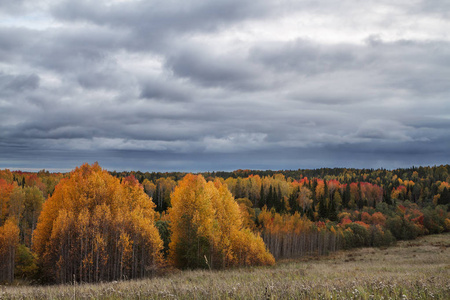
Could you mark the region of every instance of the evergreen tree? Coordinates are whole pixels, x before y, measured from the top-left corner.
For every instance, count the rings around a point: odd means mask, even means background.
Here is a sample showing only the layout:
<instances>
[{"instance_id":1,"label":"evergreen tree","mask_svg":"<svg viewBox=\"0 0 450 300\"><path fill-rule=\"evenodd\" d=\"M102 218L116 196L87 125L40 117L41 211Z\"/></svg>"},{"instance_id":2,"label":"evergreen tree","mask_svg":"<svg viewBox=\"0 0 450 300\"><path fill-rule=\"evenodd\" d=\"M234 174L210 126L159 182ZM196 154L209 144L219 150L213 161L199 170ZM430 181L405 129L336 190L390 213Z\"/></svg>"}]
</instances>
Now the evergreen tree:
<instances>
[{"instance_id":1,"label":"evergreen tree","mask_svg":"<svg viewBox=\"0 0 450 300\"><path fill-rule=\"evenodd\" d=\"M160 197L161 199L160 185L158 184L157 183L156 188L154 194L152 198L152 199L156 206L155 210L159 212L163 211L162 210L159 204L161 201Z\"/></svg>"},{"instance_id":2,"label":"evergreen tree","mask_svg":"<svg viewBox=\"0 0 450 300\"><path fill-rule=\"evenodd\" d=\"M258 204L259 208L262 208L265 204L266 206L266 199L264 193L264 187L262 183L261 184L260 195L260 199Z\"/></svg>"},{"instance_id":3,"label":"evergreen tree","mask_svg":"<svg viewBox=\"0 0 450 300\"><path fill-rule=\"evenodd\" d=\"M384 190L384 200L388 205L392 205L391 194L389 190Z\"/></svg>"},{"instance_id":4,"label":"evergreen tree","mask_svg":"<svg viewBox=\"0 0 450 300\"><path fill-rule=\"evenodd\" d=\"M320 197L319 202L319 209L318 207L319 218L327 219L328 217L327 201L328 200L324 197Z\"/></svg>"},{"instance_id":5,"label":"evergreen tree","mask_svg":"<svg viewBox=\"0 0 450 300\"><path fill-rule=\"evenodd\" d=\"M336 221L338 220L337 211L336 199L332 198L334 199L330 199L330 203L328 211L328 218L332 221Z\"/></svg>"},{"instance_id":6,"label":"evergreen tree","mask_svg":"<svg viewBox=\"0 0 450 300\"><path fill-rule=\"evenodd\" d=\"M267 208L270 210L273 206L274 199L273 194L273 190L272 185L270 185L268 195L266 201Z\"/></svg>"},{"instance_id":7,"label":"evergreen tree","mask_svg":"<svg viewBox=\"0 0 450 300\"><path fill-rule=\"evenodd\" d=\"M296 212L301 212L303 215L303 210L301 209L297 200L298 196L300 192L300 188L298 187L290 194L289 199L289 203L290 211L293 215Z\"/></svg>"},{"instance_id":8,"label":"evergreen tree","mask_svg":"<svg viewBox=\"0 0 450 300\"><path fill-rule=\"evenodd\" d=\"M361 185L359 181L357 186L358 188L358 202L357 204L359 209L362 209L364 207L364 203L362 197Z\"/></svg>"},{"instance_id":9,"label":"evergreen tree","mask_svg":"<svg viewBox=\"0 0 450 300\"><path fill-rule=\"evenodd\" d=\"M350 197L351 193L350 187L350 183L349 182L346 186L344 193L343 200L343 207L345 208L349 208Z\"/></svg>"},{"instance_id":10,"label":"evergreen tree","mask_svg":"<svg viewBox=\"0 0 450 300\"><path fill-rule=\"evenodd\" d=\"M316 189L317 185L317 179L314 179L313 181L311 190L312 192L313 205L315 206L317 203Z\"/></svg>"},{"instance_id":11,"label":"evergreen tree","mask_svg":"<svg viewBox=\"0 0 450 300\"><path fill-rule=\"evenodd\" d=\"M440 197L438 201L438 205L445 205L450 204L450 193L446 187L445 187L443 191L440 195Z\"/></svg>"},{"instance_id":12,"label":"evergreen tree","mask_svg":"<svg viewBox=\"0 0 450 300\"><path fill-rule=\"evenodd\" d=\"M280 185L278 185L278 187L276 197L276 201L275 203L277 212L279 212L281 213L285 211L285 207L284 202L282 196Z\"/></svg>"}]
</instances>

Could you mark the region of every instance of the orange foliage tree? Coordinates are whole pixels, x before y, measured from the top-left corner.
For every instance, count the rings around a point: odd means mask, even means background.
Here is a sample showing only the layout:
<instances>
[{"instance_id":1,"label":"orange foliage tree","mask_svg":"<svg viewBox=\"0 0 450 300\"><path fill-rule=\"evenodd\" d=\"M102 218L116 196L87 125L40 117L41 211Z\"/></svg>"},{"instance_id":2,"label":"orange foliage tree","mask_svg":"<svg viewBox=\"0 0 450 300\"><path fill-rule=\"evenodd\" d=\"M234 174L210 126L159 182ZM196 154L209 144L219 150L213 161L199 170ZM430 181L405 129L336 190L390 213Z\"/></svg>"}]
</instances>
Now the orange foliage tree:
<instances>
[{"instance_id":1,"label":"orange foliage tree","mask_svg":"<svg viewBox=\"0 0 450 300\"><path fill-rule=\"evenodd\" d=\"M321 255L328 252L337 251L340 247L340 236L333 227L327 228L324 222L319 222L315 223L309 220L306 216L301 216L297 211L293 215L285 214L281 214L277 213L273 210L269 211L264 208L258 217L259 222L261 226L262 236L270 251L276 258L291 258L312 255Z\"/></svg>"},{"instance_id":2,"label":"orange foliage tree","mask_svg":"<svg viewBox=\"0 0 450 300\"><path fill-rule=\"evenodd\" d=\"M15 260L16 247L18 246L19 242L19 229L17 225L17 221L13 218L11 219L7 219L3 226L0 226L0 282L9 281L7 282L12 282L14 278Z\"/></svg>"},{"instance_id":3,"label":"orange foliage tree","mask_svg":"<svg viewBox=\"0 0 450 300\"><path fill-rule=\"evenodd\" d=\"M8 215L9 215L10 197L16 185L12 183L8 183L5 179L0 178L0 227L5 222Z\"/></svg>"},{"instance_id":4,"label":"orange foliage tree","mask_svg":"<svg viewBox=\"0 0 450 300\"><path fill-rule=\"evenodd\" d=\"M33 238L33 249L37 254L44 274L48 280L60 282L68 282L73 280L91 282L129 278L136 278L146 276L154 272L161 262L162 258L161 254L162 242L154 223L155 218L154 205L150 198L145 194L142 187L134 177L125 178L122 182L110 175L96 163L92 165L85 164L71 172L68 178L62 179L56 188L52 196L44 204Z\"/></svg>"},{"instance_id":5,"label":"orange foliage tree","mask_svg":"<svg viewBox=\"0 0 450 300\"><path fill-rule=\"evenodd\" d=\"M176 267L185 268L195 268L200 267L221 268L242 265L270 265L274 263L274 258L266 249L263 240L248 229L243 228L243 221L239 206L225 185L218 180L214 182L208 182L200 175L187 174L175 189L171 197L172 206L169 210L170 229L172 233L169 249L169 262Z\"/></svg>"}]
</instances>

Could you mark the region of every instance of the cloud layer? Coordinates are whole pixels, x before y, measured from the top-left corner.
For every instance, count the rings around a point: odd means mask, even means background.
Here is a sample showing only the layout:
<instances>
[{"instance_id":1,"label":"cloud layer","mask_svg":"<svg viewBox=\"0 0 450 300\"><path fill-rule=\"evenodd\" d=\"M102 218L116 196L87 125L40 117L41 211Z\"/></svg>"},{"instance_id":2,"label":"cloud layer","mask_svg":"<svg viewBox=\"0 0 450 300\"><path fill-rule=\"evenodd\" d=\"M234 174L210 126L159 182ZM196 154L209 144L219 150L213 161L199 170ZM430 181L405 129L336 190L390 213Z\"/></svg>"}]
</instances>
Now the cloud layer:
<instances>
[{"instance_id":1,"label":"cloud layer","mask_svg":"<svg viewBox=\"0 0 450 300\"><path fill-rule=\"evenodd\" d=\"M80 163L98 161L107 169L172 170L195 171L245 169L289 169L339 166L392 168L404 166L448 163L450 144L450 84L450 21L447 1L404 1L366 1L363 7L359 1L260 1L147 1L127 0L71 1L0 1L0 167L27 169L71 169Z\"/></svg>"}]
</instances>

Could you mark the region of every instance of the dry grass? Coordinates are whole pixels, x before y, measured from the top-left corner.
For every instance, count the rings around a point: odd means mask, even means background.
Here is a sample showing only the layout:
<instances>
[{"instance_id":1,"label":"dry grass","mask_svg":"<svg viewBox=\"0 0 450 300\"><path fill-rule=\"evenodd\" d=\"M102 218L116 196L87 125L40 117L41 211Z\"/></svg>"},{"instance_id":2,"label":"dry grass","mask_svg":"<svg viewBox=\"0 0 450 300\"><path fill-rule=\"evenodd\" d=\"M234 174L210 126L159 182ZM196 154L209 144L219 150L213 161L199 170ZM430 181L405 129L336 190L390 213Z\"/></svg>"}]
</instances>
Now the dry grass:
<instances>
[{"instance_id":1,"label":"dry grass","mask_svg":"<svg viewBox=\"0 0 450 300\"><path fill-rule=\"evenodd\" d=\"M0 290L0 299L22 299L26 298L41 299L149 299L322 299L450 299L450 234L423 237L413 241L400 242L394 247L384 249L366 248L340 252L327 257L278 262L276 266L247 268L222 271L191 271L175 272L162 277L145 280L116 282L112 283L39 287L26 286L4 287Z\"/></svg>"}]
</instances>

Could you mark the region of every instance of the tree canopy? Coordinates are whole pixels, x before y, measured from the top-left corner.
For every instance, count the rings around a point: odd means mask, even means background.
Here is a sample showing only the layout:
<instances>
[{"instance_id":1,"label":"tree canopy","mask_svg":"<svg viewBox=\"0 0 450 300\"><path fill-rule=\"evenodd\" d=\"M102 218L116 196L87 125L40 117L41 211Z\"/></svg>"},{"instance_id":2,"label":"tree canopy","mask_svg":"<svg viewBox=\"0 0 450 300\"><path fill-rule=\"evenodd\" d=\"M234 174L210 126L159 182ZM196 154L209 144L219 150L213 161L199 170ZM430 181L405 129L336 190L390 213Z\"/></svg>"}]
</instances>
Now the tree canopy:
<instances>
[{"instance_id":1,"label":"tree canopy","mask_svg":"<svg viewBox=\"0 0 450 300\"><path fill-rule=\"evenodd\" d=\"M62 180L56 188L53 194L44 204L33 239L33 248L36 253L43 268L44 275L50 280L55 280L59 282L67 282L74 279L87 282L141 277L153 272L157 269L161 261L162 241L154 224L155 216L154 205L150 198L145 194L143 188L134 177L127 177L120 183L119 179L115 178L97 164L90 165L85 164L70 173L68 177Z\"/></svg>"},{"instance_id":2,"label":"tree canopy","mask_svg":"<svg viewBox=\"0 0 450 300\"><path fill-rule=\"evenodd\" d=\"M274 258L267 250L262 239L247 229L243 229L243 220L239 206L225 185L218 180L208 182L200 175L187 174L177 186L171 197L172 206L169 210L170 229L172 233L169 249L169 260L174 266L184 268L208 267L213 268L220 268L239 265L269 265L274 263Z\"/></svg>"}]
</instances>

